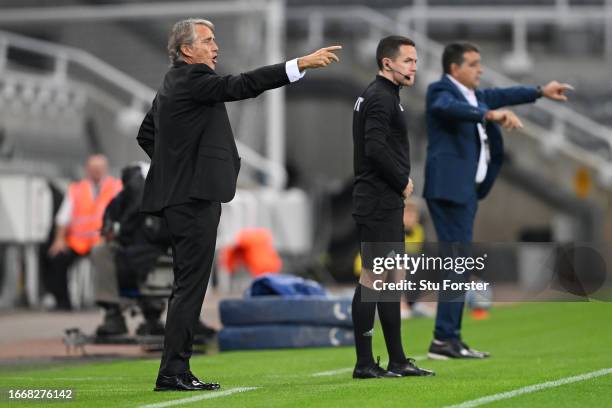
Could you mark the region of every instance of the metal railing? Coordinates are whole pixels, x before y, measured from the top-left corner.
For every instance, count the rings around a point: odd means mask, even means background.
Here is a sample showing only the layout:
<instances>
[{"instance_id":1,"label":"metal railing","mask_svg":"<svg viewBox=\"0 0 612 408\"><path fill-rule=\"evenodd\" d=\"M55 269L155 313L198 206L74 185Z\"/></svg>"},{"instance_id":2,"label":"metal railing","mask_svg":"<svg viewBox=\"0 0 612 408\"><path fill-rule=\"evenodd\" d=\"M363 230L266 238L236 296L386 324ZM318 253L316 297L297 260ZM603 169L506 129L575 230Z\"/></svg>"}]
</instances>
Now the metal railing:
<instances>
[{"instance_id":1,"label":"metal railing","mask_svg":"<svg viewBox=\"0 0 612 408\"><path fill-rule=\"evenodd\" d=\"M0 23L4 26L13 24L88 21L111 21L124 19L182 17L204 14L207 16L216 15L263 13L266 23L265 59L269 64L283 59L283 43L281 39L284 31L284 2L280 0L264 0L246 1L237 1L156 3L150 4L20 8L12 9L0 9ZM132 99L124 108L140 111L144 114L154 97L155 91L91 54L82 50L31 38L0 30L0 73L7 69L9 48L18 48L48 57L54 61L54 70L47 80L54 85L61 84L68 78L70 64L75 65L116 88ZM265 97L267 128L266 157L248 146L237 141L238 148L244 159L244 163L264 174L269 185L277 189L284 187L288 178L284 165L284 93L282 89L267 92Z\"/></svg>"},{"instance_id":2,"label":"metal railing","mask_svg":"<svg viewBox=\"0 0 612 408\"><path fill-rule=\"evenodd\" d=\"M612 154L612 130L573 110L558 103L540 99L536 104L530 106L530 111L552 119L549 127L544 127L531 121L525 120L524 133L539 142L542 149L548 153L558 151L597 171L600 183L607 188L612 188L612 161L603 156L599 152L591 150L576 142L565 130L569 128L576 130L586 138L599 141ZM357 22L365 23L366 29L376 41L383 35L402 33L409 35L414 39L418 48L420 77L433 78L440 76L440 64L443 46L419 32L412 30L406 23L405 9L395 14L393 18L364 6L340 7L328 6L319 6L315 7L296 7L288 10L288 20L305 20L308 25L308 38L313 41L324 38L325 24L331 21L353 24ZM504 87L518 84L510 78L488 67L484 67L483 82L491 86ZM452 9L460 12L460 8Z\"/></svg>"},{"instance_id":3,"label":"metal railing","mask_svg":"<svg viewBox=\"0 0 612 408\"><path fill-rule=\"evenodd\" d=\"M269 11L267 31L282 32L285 13L288 21L304 20L308 22L310 44L321 44L326 22L333 21L351 22L364 22L374 38L379 34L401 32L410 34L418 43L421 72L431 78L436 75L443 47L423 34L427 29L427 20L476 21L503 21L517 23L520 29L525 28L527 22L546 21L557 24L579 21L600 21L606 24L606 39L612 38L612 0L607 0L606 6L568 6L565 1L559 1L556 6L508 8L501 7L432 7L423 0L417 0L414 5L396 11L393 18L364 6L339 7L325 6L289 8L286 12L281 0L247 2L243 1L198 3L193 2L161 3L141 5L84 6L49 8L2 10L0 24L31 22L107 20L168 17L204 12L208 15L227 11L228 6L238 13L263 9ZM607 158L577 142L565 131L570 128L583 135L585 139L595 140L612 153L612 130L571 109L545 100L533 105L532 111L552 119L549 127L526 121L525 133L538 141L546 151L559 151L598 171L601 184L612 188L612 163ZM284 126L282 102L283 96L274 90L267 101L268 120L270 124L269 134L274 135L269 139L266 158L244 145L240 146L248 164L270 176L276 186L287 177L283 167ZM61 78L66 72L68 61L73 62L118 85L146 106L152 98L153 91L91 55L82 51L55 45L51 50L46 42L44 47L56 57L56 77ZM509 86L517 83L504 75L486 67L482 80L494 86ZM36 48L44 42L0 34L0 51L6 48L9 40L14 44ZM269 43L267 61L277 62L283 55L277 50L283 46L279 35ZM6 62L6 51L0 53L0 70ZM526 34L514 37L526 41ZM515 45L515 49L524 49L523 45Z\"/></svg>"},{"instance_id":4,"label":"metal railing","mask_svg":"<svg viewBox=\"0 0 612 408\"><path fill-rule=\"evenodd\" d=\"M71 63L79 67L121 90L127 95L131 95L133 106L143 108L150 104L154 97L155 91L86 51L20 35L5 31L0 31L0 61L4 61L4 65L0 65L0 71L7 69L8 57L8 49L13 48L27 51L47 57L54 62L54 68L49 78L50 82L57 85L64 83L68 76L68 71Z\"/></svg>"},{"instance_id":5,"label":"metal railing","mask_svg":"<svg viewBox=\"0 0 612 408\"><path fill-rule=\"evenodd\" d=\"M427 36L428 23L470 22L506 24L511 26L513 34L513 54L527 59L527 34L529 25L554 24L552 25L567 26L585 24L603 24L603 48L606 58L612 59L612 1L608 0L602 5L571 5L566 1L556 1L554 5L546 6L532 6L522 5L517 7L513 6L471 6L467 5L455 6L430 6L427 0L415 0L414 4L400 9L397 14L398 21L408 25L412 25L415 30Z\"/></svg>"}]
</instances>

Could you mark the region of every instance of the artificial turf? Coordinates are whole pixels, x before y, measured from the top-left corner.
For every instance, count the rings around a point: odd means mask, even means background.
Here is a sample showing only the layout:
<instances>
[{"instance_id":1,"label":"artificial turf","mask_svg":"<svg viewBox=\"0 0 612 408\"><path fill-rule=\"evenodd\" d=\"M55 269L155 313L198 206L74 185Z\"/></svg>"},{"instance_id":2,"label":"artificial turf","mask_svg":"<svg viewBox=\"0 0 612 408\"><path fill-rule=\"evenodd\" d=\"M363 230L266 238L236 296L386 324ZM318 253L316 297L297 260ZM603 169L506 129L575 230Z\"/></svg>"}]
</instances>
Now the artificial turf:
<instances>
[{"instance_id":1,"label":"artificial turf","mask_svg":"<svg viewBox=\"0 0 612 408\"><path fill-rule=\"evenodd\" d=\"M579 303L536 303L493 308L489 319L478 321L465 317L463 335L468 344L493 353L488 360L418 361L420 365L437 371L436 377L365 380L353 380L349 369L333 375L312 376L316 373L350 368L354 362L354 351L352 347L342 348L234 352L192 357L191 369L203 379L221 382L223 391L239 387L258 387L256 389L217 398L178 405L184 406L263 407L422 407L442 407L531 385L573 376L612 367L612 303L583 302ZM152 393L159 361L153 359L14 371L0 370L1 405L24 407L35 406L61 406L62 402L38 401L12 402L6 399L7 389L75 389L75 400L69 403L68 407L132 407L192 397L203 393ZM489 404L494 407L513 406L612 406L612 374L518 396ZM406 350L410 356L425 356L431 336L433 321L429 319L403 321L403 336ZM375 354L387 359L381 330L378 325L374 339Z\"/></svg>"}]
</instances>

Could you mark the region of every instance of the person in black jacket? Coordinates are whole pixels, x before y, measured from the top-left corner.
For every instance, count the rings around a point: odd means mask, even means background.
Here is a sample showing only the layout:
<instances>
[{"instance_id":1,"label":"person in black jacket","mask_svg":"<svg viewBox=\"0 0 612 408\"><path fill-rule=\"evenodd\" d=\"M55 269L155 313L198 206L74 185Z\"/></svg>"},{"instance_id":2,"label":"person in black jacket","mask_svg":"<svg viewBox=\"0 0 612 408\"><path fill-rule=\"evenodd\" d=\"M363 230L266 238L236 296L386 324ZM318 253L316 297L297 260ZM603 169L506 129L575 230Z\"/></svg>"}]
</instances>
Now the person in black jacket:
<instances>
[{"instance_id":1,"label":"person in black jacket","mask_svg":"<svg viewBox=\"0 0 612 408\"><path fill-rule=\"evenodd\" d=\"M400 292L394 293L392 299L380 297L372 273L372 256L384 256L392 250L404 252L403 201L411 195L413 188L410 172L409 144L405 114L399 98L399 91L402 86L413 86L415 78L417 58L415 43L407 37L391 36L382 39L378 44L376 55L379 73L355 103L353 116L354 165L353 216L357 224L363 264L360 280L354 295L352 306L357 361L353 374L354 378L372 378L434 375L432 371L417 367L404 353L401 340ZM387 371L374 362L372 351L373 328L376 308L379 314L389 356ZM399 273L389 273L385 279L395 280Z\"/></svg>"},{"instance_id":2,"label":"person in black jacket","mask_svg":"<svg viewBox=\"0 0 612 408\"><path fill-rule=\"evenodd\" d=\"M212 22L201 19L187 19L176 23L170 33L168 48L171 65L140 128L137 141L151 159L151 168L147 177L142 205L142 211L163 216L170 230L174 263L174 284L168 307L164 348L155 390L212 390L220 388L219 384L201 382L190 371L189 361L192 353L193 328L198 320L209 279L215 249L217 228L221 213L221 202L228 202L234 197L240 161L224 102L256 97L264 91L286 85L301 78L305 69L323 67L339 59L332 51L342 48L338 46L323 48L309 55L283 63L267 66L237 75L220 76L215 71L219 53Z\"/></svg>"},{"instance_id":3,"label":"person in black jacket","mask_svg":"<svg viewBox=\"0 0 612 408\"><path fill-rule=\"evenodd\" d=\"M170 240L167 228L159 218L141 213L140 206L148 164L141 162L129 165L123 169L121 177L123 188L109 204L104 212L102 232L103 240L91 250L91 261L94 269L95 295L96 303L105 310L104 321L96 330L97 336L114 336L127 334L127 326L120 307L120 290L138 290L139 285L145 280L147 274L154 268L158 258L167 251L170 245ZM163 335L164 327L160 320L164 302L138 299L146 321L138 327L136 333L140 335Z\"/></svg>"}]
</instances>

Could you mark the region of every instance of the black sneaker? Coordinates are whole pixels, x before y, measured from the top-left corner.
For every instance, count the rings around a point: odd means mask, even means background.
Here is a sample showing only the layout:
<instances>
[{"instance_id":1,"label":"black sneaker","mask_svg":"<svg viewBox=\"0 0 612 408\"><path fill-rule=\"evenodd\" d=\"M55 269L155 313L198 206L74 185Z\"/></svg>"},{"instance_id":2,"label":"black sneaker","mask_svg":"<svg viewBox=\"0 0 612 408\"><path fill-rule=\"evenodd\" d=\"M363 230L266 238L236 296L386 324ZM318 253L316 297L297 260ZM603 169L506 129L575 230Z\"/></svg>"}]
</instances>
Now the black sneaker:
<instances>
[{"instance_id":1,"label":"black sneaker","mask_svg":"<svg viewBox=\"0 0 612 408\"><path fill-rule=\"evenodd\" d=\"M396 378L401 377L401 375L393 372L388 371L379 366L380 361L380 357L377 357L377 362L369 366L363 367L356 366L353 372L353 378L358 379L383 378Z\"/></svg>"},{"instance_id":2,"label":"black sneaker","mask_svg":"<svg viewBox=\"0 0 612 408\"><path fill-rule=\"evenodd\" d=\"M398 374L403 377L410 376L434 376L436 372L426 369L420 368L415 365L415 360L411 358L407 358L404 363L397 363L389 362L387 370L394 373Z\"/></svg>"},{"instance_id":3,"label":"black sneaker","mask_svg":"<svg viewBox=\"0 0 612 408\"><path fill-rule=\"evenodd\" d=\"M429 347L428 358L437 360L458 359L483 359L489 357L491 353L485 352L481 352L470 348L460 339L451 339L444 341L434 339Z\"/></svg>"}]
</instances>

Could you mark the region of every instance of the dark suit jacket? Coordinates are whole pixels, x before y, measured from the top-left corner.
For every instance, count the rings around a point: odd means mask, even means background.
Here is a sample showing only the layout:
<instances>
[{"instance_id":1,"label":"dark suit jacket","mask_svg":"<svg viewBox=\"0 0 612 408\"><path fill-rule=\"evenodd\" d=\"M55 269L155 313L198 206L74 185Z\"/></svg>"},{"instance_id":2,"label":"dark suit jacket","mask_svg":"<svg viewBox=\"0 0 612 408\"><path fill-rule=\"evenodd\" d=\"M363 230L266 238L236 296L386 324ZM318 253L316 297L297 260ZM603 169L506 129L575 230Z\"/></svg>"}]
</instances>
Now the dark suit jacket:
<instances>
[{"instance_id":1,"label":"dark suit jacket","mask_svg":"<svg viewBox=\"0 0 612 408\"><path fill-rule=\"evenodd\" d=\"M178 63L167 72L153 102L152 107L146 115L140 128L137 139L139 144L152 160L143 195L142 211L150 213L159 213L167 206L186 203L192 200L206 200L222 202L229 202L235 195L237 178L240 167L240 161L224 102L256 97L266 90L289 84L284 63L264 67L237 75L220 76L205 64L194 64Z\"/></svg>"},{"instance_id":2,"label":"dark suit jacket","mask_svg":"<svg viewBox=\"0 0 612 408\"><path fill-rule=\"evenodd\" d=\"M497 109L504 106L533 102L539 97L536 87L522 86L476 90L478 107L471 106L458 88L444 75L440 80L429 85L426 98L426 116L428 136L428 143L425 173L424 197L428 199L440 199L462 204L474 199L474 193L480 199L484 198L490 190L501 168L504 152L502 136L498 125L491 122L485 122L484 117L487 111ZM476 189L475 179L480 151L480 142L476 123L484 123L489 141L491 158L485 179Z\"/></svg>"}]
</instances>

